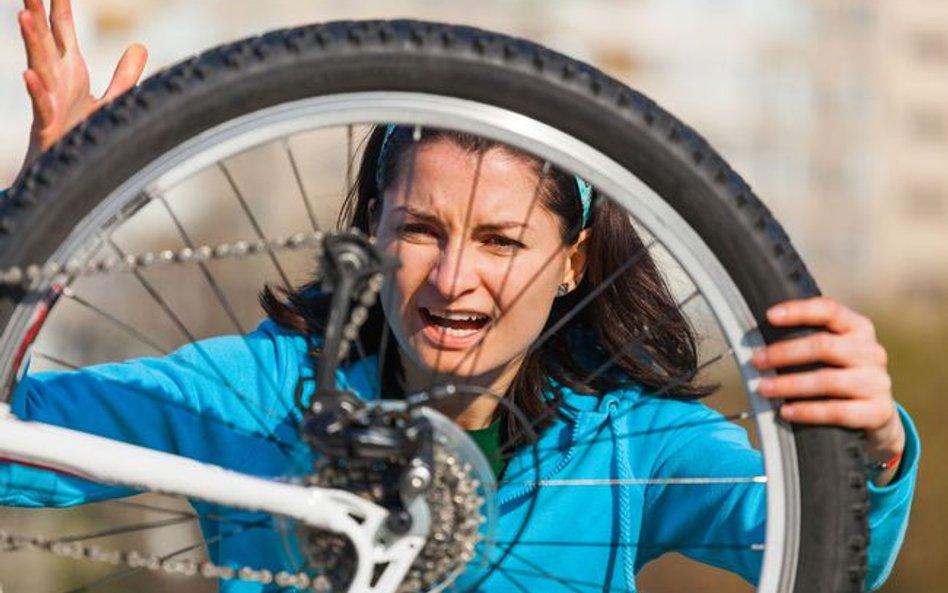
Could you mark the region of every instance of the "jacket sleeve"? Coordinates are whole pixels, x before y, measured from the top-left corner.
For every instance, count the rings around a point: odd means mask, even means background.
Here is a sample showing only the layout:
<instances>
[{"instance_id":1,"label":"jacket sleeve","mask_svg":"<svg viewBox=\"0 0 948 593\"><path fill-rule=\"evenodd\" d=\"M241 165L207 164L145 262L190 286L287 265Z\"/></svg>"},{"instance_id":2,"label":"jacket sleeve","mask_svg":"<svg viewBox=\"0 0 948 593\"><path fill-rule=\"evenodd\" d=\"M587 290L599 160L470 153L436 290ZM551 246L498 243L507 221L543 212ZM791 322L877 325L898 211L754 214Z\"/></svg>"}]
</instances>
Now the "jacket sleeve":
<instances>
[{"instance_id":1,"label":"jacket sleeve","mask_svg":"<svg viewBox=\"0 0 948 593\"><path fill-rule=\"evenodd\" d=\"M295 350L305 347L301 339L284 333L269 321L247 336L229 336L192 343L167 356L99 365L68 372L44 372L26 376L18 385L11 402L12 411L18 418L56 425L180 455L254 475L277 475L292 462L299 446L294 438L292 396L300 358ZM96 484L43 469L4 462L0 467L0 504L24 506L68 506L132 493L124 488Z\"/></svg>"},{"instance_id":2,"label":"jacket sleeve","mask_svg":"<svg viewBox=\"0 0 948 593\"><path fill-rule=\"evenodd\" d=\"M755 476L764 476L762 457L750 445L744 430L703 405L682 403L691 410L687 415L676 415L678 419L665 418L654 421L683 428L669 432L663 439L666 445L654 460L653 472L659 483L648 488L641 535L644 544L637 559L636 570L665 551L675 550L693 559L737 573L750 582L756 582L761 568L765 530L766 502L765 484L754 480ZM870 538L866 587L871 590L881 585L889 573L901 546L907 524L917 469L920 443L913 424L904 411L900 409L908 435L904 460L897 478L884 488L869 484L870 508ZM675 478L709 477L720 481L709 484L674 483Z\"/></svg>"},{"instance_id":3,"label":"jacket sleeve","mask_svg":"<svg viewBox=\"0 0 948 593\"><path fill-rule=\"evenodd\" d=\"M870 528L870 543L868 553L868 561L869 569L865 581L866 589L871 591L880 587L889 576L903 542L908 523L915 487L921 450L920 437L914 424L907 412L899 405L899 412L906 431L906 446L898 473L893 481L882 487L876 486L871 480L868 485L870 504L869 524Z\"/></svg>"}]
</instances>

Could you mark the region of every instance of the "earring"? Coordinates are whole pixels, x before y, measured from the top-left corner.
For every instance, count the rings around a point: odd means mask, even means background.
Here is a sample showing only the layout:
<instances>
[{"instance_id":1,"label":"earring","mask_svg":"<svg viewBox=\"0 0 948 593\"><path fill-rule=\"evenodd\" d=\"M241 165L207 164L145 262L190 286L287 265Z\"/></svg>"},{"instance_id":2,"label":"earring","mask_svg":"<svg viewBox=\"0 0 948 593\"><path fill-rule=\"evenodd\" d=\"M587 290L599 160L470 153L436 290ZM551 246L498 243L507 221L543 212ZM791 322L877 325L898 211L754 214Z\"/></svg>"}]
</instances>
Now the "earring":
<instances>
[{"instance_id":1,"label":"earring","mask_svg":"<svg viewBox=\"0 0 948 593\"><path fill-rule=\"evenodd\" d=\"M570 287L568 283L563 283L557 286L556 297L560 297L564 296L570 292Z\"/></svg>"}]
</instances>

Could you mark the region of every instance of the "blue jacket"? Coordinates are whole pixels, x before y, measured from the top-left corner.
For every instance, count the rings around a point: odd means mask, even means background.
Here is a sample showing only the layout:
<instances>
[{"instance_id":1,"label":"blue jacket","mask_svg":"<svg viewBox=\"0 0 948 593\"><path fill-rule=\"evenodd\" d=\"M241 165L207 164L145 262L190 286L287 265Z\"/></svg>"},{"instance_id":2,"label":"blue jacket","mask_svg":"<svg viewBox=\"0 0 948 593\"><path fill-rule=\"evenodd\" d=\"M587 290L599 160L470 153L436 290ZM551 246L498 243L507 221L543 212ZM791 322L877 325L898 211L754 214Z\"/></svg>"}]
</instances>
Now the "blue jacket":
<instances>
[{"instance_id":1,"label":"blue jacket","mask_svg":"<svg viewBox=\"0 0 948 593\"><path fill-rule=\"evenodd\" d=\"M518 544L482 585L483 591L566 591L609 583L618 590L635 591L634 575L649 561L670 550L737 573L753 582L757 578L763 552L748 545L764 543L765 485L756 483L702 485L635 482L636 478L733 477L763 475L761 459L742 430L701 403L652 398L632 389L596 397L568 392L563 415L541 434L539 476L548 483L536 492L529 483L537 477L528 451L515 455L506 468L497 494L500 507L495 555L515 536L535 495L536 506ZM79 371L38 373L22 380L11 404L20 418L39 420L179 454L259 476L284 476L304 471L310 456L294 430L300 417L292 398L299 377L312 375L305 358L306 339L266 321L252 334L211 339L186 346L170 356L94 366ZM265 516L194 502L198 511L224 516L227 520L201 520L211 560L235 565L296 569L278 530ZM918 462L919 439L908 417L902 413L910 437L899 478L884 488L870 484L871 507L868 588L878 587L890 571L906 529ZM124 495L131 492L18 465L0 464L0 505L65 506ZM368 359L338 371L339 384L367 398L378 397L376 361ZM259 592L266 589L254 583L226 582L221 588L229 593ZM556 486L556 480L622 480L618 485ZM462 583L480 577L475 568L462 576Z\"/></svg>"}]
</instances>

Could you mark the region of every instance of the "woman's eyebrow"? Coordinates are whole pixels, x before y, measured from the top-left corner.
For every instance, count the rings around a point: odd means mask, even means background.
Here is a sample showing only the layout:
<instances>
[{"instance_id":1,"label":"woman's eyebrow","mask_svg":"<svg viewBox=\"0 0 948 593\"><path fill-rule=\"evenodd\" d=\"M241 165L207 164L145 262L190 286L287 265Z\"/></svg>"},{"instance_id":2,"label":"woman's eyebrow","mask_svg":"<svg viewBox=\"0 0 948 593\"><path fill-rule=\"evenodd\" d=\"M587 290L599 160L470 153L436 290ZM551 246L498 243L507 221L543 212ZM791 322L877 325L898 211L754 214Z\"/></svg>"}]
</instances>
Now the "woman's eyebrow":
<instances>
[{"instance_id":1,"label":"woman's eyebrow","mask_svg":"<svg viewBox=\"0 0 948 593\"><path fill-rule=\"evenodd\" d=\"M427 212L413 208L409 206L398 206L394 208L394 212L398 212L429 222L440 222L439 218Z\"/></svg>"},{"instance_id":2,"label":"woman's eyebrow","mask_svg":"<svg viewBox=\"0 0 948 593\"><path fill-rule=\"evenodd\" d=\"M476 229L480 231L500 231L512 229L531 229L532 227L525 221L518 222L514 221L505 221L501 222L484 223L476 226Z\"/></svg>"},{"instance_id":3,"label":"woman's eyebrow","mask_svg":"<svg viewBox=\"0 0 948 593\"><path fill-rule=\"evenodd\" d=\"M525 221L499 221L495 222L483 223L475 226L474 229L481 232L500 231L514 229L532 229L531 225ZM393 210L416 218L426 222L436 223L440 224L440 218L422 210L419 210L410 206L404 205L395 207Z\"/></svg>"}]
</instances>

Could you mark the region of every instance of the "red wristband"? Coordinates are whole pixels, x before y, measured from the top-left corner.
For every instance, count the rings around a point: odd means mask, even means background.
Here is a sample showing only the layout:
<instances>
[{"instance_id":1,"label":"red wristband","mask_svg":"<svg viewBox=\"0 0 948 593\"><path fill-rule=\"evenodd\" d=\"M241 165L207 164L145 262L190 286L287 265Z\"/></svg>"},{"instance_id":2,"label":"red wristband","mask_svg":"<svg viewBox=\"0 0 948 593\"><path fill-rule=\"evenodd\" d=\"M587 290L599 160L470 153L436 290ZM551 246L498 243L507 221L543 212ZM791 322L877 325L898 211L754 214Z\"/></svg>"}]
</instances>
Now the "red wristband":
<instances>
[{"instance_id":1,"label":"red wristband","mask_svg":"<svg viewBox=\"0 0 948 593\"><path fill-rule=\"evenodd\" d=\"M904 452L904 448L903 451L896 454L891 458L885 461L874 462L867 465L867 469L876 473L880 473L892 468L898 464L902 457Z\"/></svg>"}]
</instances>

